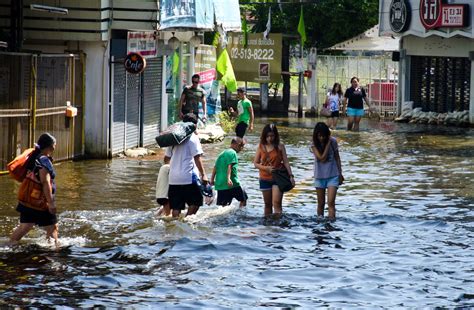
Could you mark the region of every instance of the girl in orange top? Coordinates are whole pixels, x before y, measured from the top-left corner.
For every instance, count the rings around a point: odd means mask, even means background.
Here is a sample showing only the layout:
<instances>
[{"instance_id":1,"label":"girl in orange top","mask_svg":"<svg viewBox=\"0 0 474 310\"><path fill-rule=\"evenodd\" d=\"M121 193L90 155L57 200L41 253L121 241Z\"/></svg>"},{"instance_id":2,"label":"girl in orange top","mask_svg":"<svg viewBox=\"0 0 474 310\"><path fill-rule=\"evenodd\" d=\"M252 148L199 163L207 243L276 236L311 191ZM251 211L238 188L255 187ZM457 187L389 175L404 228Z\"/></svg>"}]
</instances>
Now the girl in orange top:
<instances>
[{"instance_id":1,"label":"girl in orange top","mask_svg":"<svg viewBox=\"0 0 474 310\"><path fill-rule=\"evenodd\" d=\"M272 176L272 170L285 167L291 177L291 181L294 186L294 177L291 170L287 156L285 147L283 143L280 143L280 139L278 131L274 124L267 124L263 129L261 134L260 141L254 160L254 165L259 171L259 180L265 206L264 213L265 216L276 215L278 218L282 212L282 204L283 194L279 189Z\"/></svg>"}]
</instances>

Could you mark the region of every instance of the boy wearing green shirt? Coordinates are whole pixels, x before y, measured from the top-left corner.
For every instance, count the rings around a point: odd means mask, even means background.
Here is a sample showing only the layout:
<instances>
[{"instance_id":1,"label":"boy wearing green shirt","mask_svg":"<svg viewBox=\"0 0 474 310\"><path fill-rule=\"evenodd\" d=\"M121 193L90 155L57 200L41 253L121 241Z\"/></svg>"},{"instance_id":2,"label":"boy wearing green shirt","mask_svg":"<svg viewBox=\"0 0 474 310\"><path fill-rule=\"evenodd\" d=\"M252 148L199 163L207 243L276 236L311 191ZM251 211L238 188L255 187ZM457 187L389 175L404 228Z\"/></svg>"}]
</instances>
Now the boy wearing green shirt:
<instances>
[{"instance_id":1,"label":"boy wearing green shirt","mask_svg":"<svg viewBox=\"0 0 474 310\"><path fill-rule=\"evenodd\" d=\"M214 167L210 181L217 191L217 205L221 205L223 206L230 205L233 199L234 198L240 201L240 207L245 206L248 197L244 190L240 187L240 182L237 175L238 165L238 159L237 154L243 149L245 142L242 138L238 137L232 139L230 147L219 154Z\"/></svg>"},{"instance_id":2,"label":"boy wearing green shirt","mask_svg":"<svg viewBox=\"0 0 474 310\"><path fill-rule=\"evenodd\" d=\"M238 116L237 123L235 130L237 137L243 138L248 127L250 132L253 130L254 114L252 104L250 100L246 97L246 93L244 88L240 87L237 91L237 95L239 99L237 106L237 112L231 106L229 109L230 113L234 115L234 116Z\"/></svg>"}]
</instances>

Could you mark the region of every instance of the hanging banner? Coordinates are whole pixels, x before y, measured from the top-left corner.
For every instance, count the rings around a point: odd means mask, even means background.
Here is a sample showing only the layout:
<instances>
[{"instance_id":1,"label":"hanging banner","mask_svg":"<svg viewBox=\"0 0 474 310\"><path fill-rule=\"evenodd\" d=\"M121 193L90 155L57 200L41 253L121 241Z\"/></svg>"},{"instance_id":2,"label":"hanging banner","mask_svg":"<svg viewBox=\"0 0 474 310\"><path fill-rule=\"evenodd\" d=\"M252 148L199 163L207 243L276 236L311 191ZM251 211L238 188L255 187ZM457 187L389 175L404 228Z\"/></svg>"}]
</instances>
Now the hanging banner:
<instances>
[{"instance_id":1,"label":"hanging banner","mask_svg":"<svg viewBox=\"0 0 474 310\"><path fill-rule=\"evenodd\" d=\"M149 58L156 57L157 53L157 45L156 36L152 30L147 32L143 31L144 32L128 32L127 39L127 53L137 53L141 54L145 58Z\"/></svg>"},{"instance_id":2,"label":"hanging banner","mask_svg":"<svg viewBox=\"0 0 474 310\"><path fill-rule=\"evenodd\" d=\"M217 25L222 26L222 29L227 32L231 31L236 32L240 32L242 28L239 4L238 0L213 0L216 22Z\"/></svg>"},{"instance_id":3,"label":"hanging banner","mask_svg":"<svg viewBox=\"0 0 474 310\"><path fill-rule=\"evenodd\" d=\"M207 113L210 116L220 112L220 97L219 88L214 86L217 84L218 85L216 69L216 49L214 46L206 45L198 45L195 50L195 55L194 72L200 75L200 86L206 91Z\"/></svg>"},{"instance_id":4,"label":"hanging banner","mask_svg":"<svg viewBox=\"0 0 474 310\"><path fill-rule=\"evenodd\" d=\"M244 81L261 83L276 82L281 82L282 42L282 34L276 34L270 33L267 40L264 38L262 33L249 33L247 47L244 48L244 34L229 34L226 48L230 57L237 81Z\"/></svg>"},{"instance_id":5,"label":"hanging banner","mask_svg":"<svg viewBox=\"0 0 474 310\"><path fill-rule=\"evenodd\" d=\"M213 0L186 0L182 1L170 0L160 0L160 23L159 30L179 28L196 28L206 30L212 30L213 28L214 17Z\"/></svg>"}]
</instances>

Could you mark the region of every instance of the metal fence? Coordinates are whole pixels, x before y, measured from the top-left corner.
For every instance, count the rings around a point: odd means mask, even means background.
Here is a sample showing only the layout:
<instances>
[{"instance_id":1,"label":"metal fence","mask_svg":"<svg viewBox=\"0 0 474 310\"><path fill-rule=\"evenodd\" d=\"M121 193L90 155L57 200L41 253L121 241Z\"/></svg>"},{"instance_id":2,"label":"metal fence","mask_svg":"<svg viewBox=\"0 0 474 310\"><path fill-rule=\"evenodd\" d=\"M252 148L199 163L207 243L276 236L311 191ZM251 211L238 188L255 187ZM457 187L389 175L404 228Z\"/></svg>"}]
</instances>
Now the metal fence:
<instances>
[{"instance_id":1,"label":"metal fence","mask_svg":"<svg viewBox=\"0 0 474 310\"><path fill-rule=\"evenodd\" d=\"M57 160L71 159L84 154L83 116L84 112L84 74L85 58L81 55L72 55L8 53L0 53L0 171L5 171L7 163L25 149L32 146L42 132L50 132L57 140L57 147L54 155ZM68 102L79 110L77 117L67 118L65 113Z\"/></svg>"},{"instance_id":2,"label":"metal fence","mask_svg":"<svg viewBox=\"0 0 474 310\"><path fill-rule=\"evenodd\" d=\"M334 56L318 55L317 60L317 77L318 99L320 104L324 103L327 93L332 87L335 82L341 83L344 92L346 88L350 87L350 80L353 76L357 76L360 80L360 84L366 91L371 103L375 106L380 115L389 118L396 116L397 95L398 81L398 63L392 61L390 57L386 56Z\"/></svg>"}]
</instances>

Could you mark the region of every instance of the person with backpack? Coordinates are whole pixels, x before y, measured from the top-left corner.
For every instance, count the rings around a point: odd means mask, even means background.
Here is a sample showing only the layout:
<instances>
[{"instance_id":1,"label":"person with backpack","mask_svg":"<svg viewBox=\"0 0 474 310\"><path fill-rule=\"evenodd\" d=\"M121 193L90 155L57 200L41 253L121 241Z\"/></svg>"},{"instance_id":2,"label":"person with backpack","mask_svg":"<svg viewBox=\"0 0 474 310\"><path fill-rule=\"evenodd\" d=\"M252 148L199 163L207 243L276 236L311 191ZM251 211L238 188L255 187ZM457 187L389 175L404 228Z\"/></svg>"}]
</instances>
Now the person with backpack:
<instances>
[{"instance_id":1,"label":"person with backpack","mask_svg":"<svg viewBox=\"0 0 474 310\"><path fill-rule=\"evenodd\" d=\"M311 147L311 151L314 156L314 183L317 194L317 213L318 217L323 218L324 212L326 190L327 188L328 219L331 221L335 220L336 214L335 201L338 187L343 183L344 179L342 173L341 162L336 138L330 137L331 133L329 128L324 122L320 122L315 125L313 132L313 143Z\"/></svg>"},{"instance_id":2,"label":"person with backpack","mask_svg":"<svg viewBox=\"0 0 474 310\"><path fill-rule=\"evenodd\" d=\"M196 131L185 141L180 144L168 147L165 154L164 161L165 164L170 164L169 173L169 183L168 198L173 217L178 217L183 209L184 211L187 203L188 207L186 216L195 214L203 204L202 184L207 185L208 181L202 159L203 150ZM198 121L196 115L191 112L183 116L183 122L190 122L197 124Z\"/></svg>"},{"instance_id":3,"label":"person with backpack","mask_svg":"<svg viewBox=\"0 0 474 310\"><path fill-rule=\"evenodd\" d=\"M25 164L27 173L23 180L19 190L18 196L19 202L16 209L20 214L20 224L13 232L10 238L11 244L16 244L24 236L36 225L46 230L47 238L53 239L58 246L58 236L57 213L55 201L56 185L54 180L56 175L52 162L51 156L55 149L56 145L56 140L50 133L44 133L39 138L32 154Z\"/></svg>"}]
</instances>

